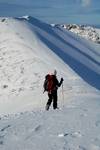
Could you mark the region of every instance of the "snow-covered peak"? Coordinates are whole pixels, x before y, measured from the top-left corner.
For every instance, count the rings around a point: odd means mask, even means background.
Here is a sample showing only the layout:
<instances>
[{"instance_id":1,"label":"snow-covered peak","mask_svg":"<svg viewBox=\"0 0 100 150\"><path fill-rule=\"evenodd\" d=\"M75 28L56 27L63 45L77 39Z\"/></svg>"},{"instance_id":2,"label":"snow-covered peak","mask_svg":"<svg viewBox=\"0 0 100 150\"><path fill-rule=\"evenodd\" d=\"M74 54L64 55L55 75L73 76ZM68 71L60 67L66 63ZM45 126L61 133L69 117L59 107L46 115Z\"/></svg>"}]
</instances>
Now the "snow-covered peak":
<instances>
[{"instance_id":1,"label":"snow-covered peak","mask_svg":"<svg viewBox=\"0 0 100 150\"><path fill-rule=\"evenodd\" d=\"M97 30L95 30L97 29L91 26L80 25L74 24L64 24L62 25L55 25L57 26L61 26L66 29L78 35L79 36L80 36L86 39L90 40L99 44L100 44L100 33L99 35Z\"/></svg>"},{"instance_id":2,"label":"snow-covered peak","mask_svg":"<svg viewBox=\"0 0 100 150\"><path fill-rule=\"evenodd\" d=\"M19 17L19 18L29 20L30 16L26 15L26 16Z\"/></svg>"}]
</instances>

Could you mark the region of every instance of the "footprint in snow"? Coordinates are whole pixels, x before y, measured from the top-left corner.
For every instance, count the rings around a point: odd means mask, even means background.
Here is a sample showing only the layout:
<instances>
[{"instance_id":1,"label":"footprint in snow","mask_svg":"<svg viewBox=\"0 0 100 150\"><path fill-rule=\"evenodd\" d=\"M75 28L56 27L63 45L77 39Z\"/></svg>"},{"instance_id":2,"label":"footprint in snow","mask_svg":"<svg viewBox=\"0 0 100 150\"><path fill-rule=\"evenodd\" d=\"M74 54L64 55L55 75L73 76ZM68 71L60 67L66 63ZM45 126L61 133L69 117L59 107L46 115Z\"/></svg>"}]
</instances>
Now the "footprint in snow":
<instances>
[{"instance_id":1,"label":"footprint in snow","mask_svg":"<svg viewBox=\"0 0 100 150\"><path fill-rule=\"evenodd\" d=\"M35 132L38 133L41 129L41 125L36 126L34 129L33 128L27 137L24 139L27 140L33 136Z\"/></svg>"},{"instance_id":2,"label":"footprint in snow","mask_svg":"<svg viewBox=\"0 0 100 150\"><path fill-rule=\"evenodd\" d=\"M3 141L0 141L0 145L3 145Z\"/></svg>"},{"instance_id":3,"label":"footprint in snow","mask_svg":"<svg viewBox=\"0 0 100 150\"><path fill-rule=\"evenodd\" d=\"M80 114L81 117L87 117L87 114L85 113Z\"/></svg>"},{"instance_id":4,"label":"footprint in snow","mask_svg":"<svg viewBox=\"0 0 100 150\"><path fill-rule=\"evenodd\" d=\"M36 132L37 132L41 129L41 125L39 125L33 130Z\"/></svg>"},{"instance_id":5,"label":"footprint in snow","mask_svg":"<svg viewBox=\"0 0 100 150\"><path fill-rule=\"evenodd\" d=\"M8 125L4 127L0 130L0 135L1 133L0 138L0 145L3 145L4 143L4 138L5 136L4 131L10 127L12 126L10 125Z\"/></svg>"},{"instance_id":6,"label":"footprint in snow","mask_svg":"<svg viewBox=\"0 0 100 150\"><path fill-rule=\"evenodd\" d=\"M4 141L3 143L4 139L4 135L0 136L0 145L3 145Z\"/></svg>"},{"instance_id":7,"label":"footprint in snow","mask_svg":"<svg viewBox=\"0 0 100 150\"><path fill-rule=\"evenodd\" d=\"M83 110L84 112L88 112L88 109L84 108Z\"/></svg>"},{"instance_id":8,"label":"footprint in snow","mask_svg":"<svg viewBox=\"0 0 100 150\"><path fill-rule=\"evenodd\" d=\"M67 133L62 133L57 135L59 136L57 137L64 137L70 135Z\"/></svg>"},{"instance_id":9,"label":"footprint in snow","mask_svg":"<svg viewBox=\"0 0 100 150\"><path fill-rule=\"evenodd\" d=\"M71 134L71 136L76 138L77 136L78 138L82 137L82 133L81 135L80 131L76 132L75 132Z\"/></svg>"},{"instance_id":10,"label":"footprint in snow","mask_svg":"<svg viewBox=\"0 0 100 150\"><path fill-rule=\"evenodd\" d=\"M95 121L97 122L95 123L96 127L100 126L100 120L97 120L99 121Z\"/></svg>"},{"instance_id":11,"label":"footprint in snow","mask_svg":"<svg viewBox=\"0 0 100 150\"><path fill-rule=\"evenodd\" d=\"M2 132L6 130L8 128L12 126L10 125L8 125L6 126L0 130Z\"/></svg>"},{"instance_id":12,"label":"footprint in snow","mask_svg":"<svg viewBox=\"0 0 100 150\"><path fill-rule=\"evenodd\" d=\"M64 133L58 134L58 137L63 137L70 136L74 138L78 137L79 138L83 136L80 132L79 130L79 132L69 133Z\"/></svg>"},{"instance_id":13,"label":"footprint in snow","mask_svg":"<svg viewBox=\"0 0 100 150\"><path fill-rule=\"evenodd\" d=\"M79 150L88 150L86 148L80 145L79 148Z\"/></svg>"}]
</instances>

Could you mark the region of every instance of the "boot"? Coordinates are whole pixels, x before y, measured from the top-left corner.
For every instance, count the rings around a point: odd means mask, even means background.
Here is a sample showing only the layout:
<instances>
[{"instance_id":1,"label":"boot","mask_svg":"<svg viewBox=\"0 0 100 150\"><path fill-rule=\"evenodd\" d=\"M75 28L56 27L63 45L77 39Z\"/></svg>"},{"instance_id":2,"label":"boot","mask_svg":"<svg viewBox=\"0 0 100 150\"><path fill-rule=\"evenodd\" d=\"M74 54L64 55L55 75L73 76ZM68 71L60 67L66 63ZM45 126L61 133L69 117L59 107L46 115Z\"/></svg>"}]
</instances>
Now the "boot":
<instances>
[{"instance_id":1,"label":"boot","mask_svg":"<svg viewBox=\"0 0 100 150\"><path fill-rule=\"evenodd\" d=\"M47 110L49 110L49 105L47 104L45 108Z\"/></svg>"}]
</instances>

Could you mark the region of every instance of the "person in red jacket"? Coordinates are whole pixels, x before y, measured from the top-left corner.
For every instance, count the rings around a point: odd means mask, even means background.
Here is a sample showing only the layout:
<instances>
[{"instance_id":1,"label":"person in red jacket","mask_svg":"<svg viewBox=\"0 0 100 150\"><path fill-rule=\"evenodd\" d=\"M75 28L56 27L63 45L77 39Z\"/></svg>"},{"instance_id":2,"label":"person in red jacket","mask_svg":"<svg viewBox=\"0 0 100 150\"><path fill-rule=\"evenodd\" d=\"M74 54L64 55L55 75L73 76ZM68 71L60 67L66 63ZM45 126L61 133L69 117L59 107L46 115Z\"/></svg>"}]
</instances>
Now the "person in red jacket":
<instances>
[{"instance_id":1,"label":"person in red jacket","mask_svg":"<svg viewBox=\"0 0 100 150\"><path fill-rule=\"evenodd\" d=\"M46 105L46 110L49 110L49 108L53 100L53 109L57 109L58 108L57 103L58 98L57 93L58 87L60 87L63 82L63 78L61 78L60 83L58 80L56 76L57 75L57 71L55 69L54 74L50 75L51 74L47 74L45 77L44 86L44 92L47 91L48 93L48 98L49 98Z\"/></svg>"}]
</instances>

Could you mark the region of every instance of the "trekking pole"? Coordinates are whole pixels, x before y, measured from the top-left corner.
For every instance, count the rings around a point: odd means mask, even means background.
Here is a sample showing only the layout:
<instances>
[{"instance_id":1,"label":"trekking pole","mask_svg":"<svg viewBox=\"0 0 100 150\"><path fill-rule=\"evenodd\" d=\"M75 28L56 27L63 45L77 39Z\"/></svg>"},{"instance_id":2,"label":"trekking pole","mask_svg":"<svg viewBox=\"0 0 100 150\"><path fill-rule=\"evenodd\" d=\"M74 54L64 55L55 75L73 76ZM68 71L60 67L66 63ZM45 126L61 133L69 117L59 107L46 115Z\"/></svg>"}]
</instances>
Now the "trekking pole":
<instances>
[{"instance_id":1,"label":"trekking pole","mask_svg":"<svg viewBox=\"0 0 100 150\"><path fill-rule=\"evenodd\" d=\"M63 86L63 82L62 84L62 102L63 102L62 106L64 107L64 93Z\"/></svg>"}]
</instances>

